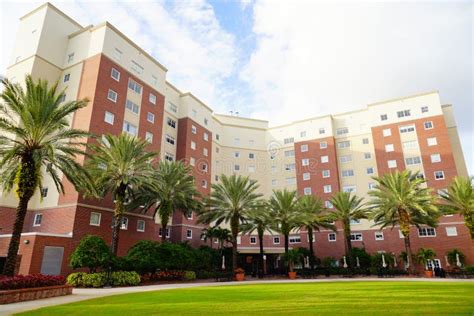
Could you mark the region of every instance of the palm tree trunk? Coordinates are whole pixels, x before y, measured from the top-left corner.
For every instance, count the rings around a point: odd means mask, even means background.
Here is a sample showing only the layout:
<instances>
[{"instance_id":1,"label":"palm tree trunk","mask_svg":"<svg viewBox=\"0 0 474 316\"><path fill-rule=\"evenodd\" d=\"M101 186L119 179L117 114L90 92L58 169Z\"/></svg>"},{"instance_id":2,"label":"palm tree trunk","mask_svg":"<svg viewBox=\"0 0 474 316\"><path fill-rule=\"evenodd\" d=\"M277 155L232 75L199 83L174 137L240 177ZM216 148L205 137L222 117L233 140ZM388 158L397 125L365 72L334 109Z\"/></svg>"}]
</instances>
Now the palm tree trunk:
<instances>
[{"instance_id":1,"label":"palm tree trunk","mask_svg":"<svg viewBox=\"0 0 474 316\"><path fill-rule=\"evenodd\" d=\"M285 254L287 254L289 249L289 234L284 234L284 238L285 250Z\"/></svg>"},{"instance_id":2,"label":"palm tree trunk","mask_svg":"<svg viewBox=\"0 0 474 316\"><path fill-rule=\"evenodd\" d=\"M232 266L233 270L237 269L237 239L239 231L239 221L238 217L234 216L231 220L231 224L232 242Z\"/></svg>"},{"instance_id":3,"label":"palm tree trunk","mask_svg":"<svg viewBox=\"0 0 474 316\"><path fill-rule=\"evenodd\" d=\"M312 227L307 227L309 243L310 259L310 265L311 269L314 269L314 254L313 237L313 231Z\"/></svg>"},{"instance_id":4,"label":"palm tree trunk","mask_svg":"<svg viewBox=\"0 0 474 316\"><path fill-rule=\"evenodd\" d=\"M25 218L29 201L34 194L38 179L35 165L31 156L24 156L21 161L22 161L18 179L18 185L16 193L19 198L19 203L17 209L15 222L13 227L12 236L10 241L6 260L3 271L3 274L7 276L12 276L14 275L17 262L18 251Z\"/></svg>"},{"instance_id":5,"label":"palm tree trunk","mask_svg":"<svg viewBox=\"0 0 474 316\"><path fill-rule=\"evenodd\" d=\"M414 261L413 263L413 259L411 245L409 234L408 235L404 235L404 242L405 248L407 255L407 261L409 265L408 270L408 272L412 273L416 273L416 267Z\"/></svg>"},{"instance_id":6,"label":"palm tree trunk","mask_svg":"<svg viewBox=\"0 0 474 316\"><path fill-rule=\"evenodd\" d=\"M265 262L264 257L263 236L264 232L263 231L259 231L258 234L259 241L260 255L260 265L258 273L259 274L259 278L263 278L264 272L264 266Z\"/></svg>"},{"instance_id":7,"label":"palm tree trunk","mask_svg":"<svg viewBox=\"0 0 474 316\"><path fill-rule=\"evenodd\" d=\"M162 220L161 226L162 230L162 234L161 239L162 243L164 243L168 240L166 240L167 236L166 238L167 232L166 234L167 227L167 225L168 227L167 222Z\"/></svg>"},{"instance_id":8,"label":"palm tree trunk","mask_svg":"<svg viewBox=\"0 0 474 316\"><path fill-rule=\"evenodd\" d=\"M351 269L353 261L351 257L352 255L351 233L350 225L350 221L346 221L348 222L344 222L344 231L346 243L346 258L349 260L348 265Z\"/></svg>"},{"instance_id":9,"label":"palm tree trunk","mask_svg":"<svg viewBox=\"0 0 474 316\"><path fill-rule=\"evenodd\" d=\"M112 238L111 245L110 250L111 248L111 253L115 256L117 255L118 249L119 236L121 223L122 221L122 216L119 212L118 214L114 214L112 228Z\"/></svg>"}]
</instances>

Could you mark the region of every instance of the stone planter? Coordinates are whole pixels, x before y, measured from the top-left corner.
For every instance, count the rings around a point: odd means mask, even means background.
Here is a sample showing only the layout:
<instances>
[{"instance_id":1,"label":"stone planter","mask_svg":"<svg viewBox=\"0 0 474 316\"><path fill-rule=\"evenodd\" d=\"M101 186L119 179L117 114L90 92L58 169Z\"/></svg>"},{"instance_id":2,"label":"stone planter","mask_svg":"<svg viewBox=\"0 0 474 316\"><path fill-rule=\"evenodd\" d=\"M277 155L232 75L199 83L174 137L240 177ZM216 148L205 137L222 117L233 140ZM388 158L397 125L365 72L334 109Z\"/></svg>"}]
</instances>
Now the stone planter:
<instances>
[{"instance_id":1,"label":"stone planter","mask_svg":"<svg viewBox=\"0 0 474 316\"><path fill-rule=\"evenodd\" d=\"M57 286L53 286L34 288L30 288L10 290L4 290L0 291L0 304L7 304L25 301L42 299L51 297L68 295L72 294L73 287L69 285L61 285Z\"/></svg>"}]
</instances>

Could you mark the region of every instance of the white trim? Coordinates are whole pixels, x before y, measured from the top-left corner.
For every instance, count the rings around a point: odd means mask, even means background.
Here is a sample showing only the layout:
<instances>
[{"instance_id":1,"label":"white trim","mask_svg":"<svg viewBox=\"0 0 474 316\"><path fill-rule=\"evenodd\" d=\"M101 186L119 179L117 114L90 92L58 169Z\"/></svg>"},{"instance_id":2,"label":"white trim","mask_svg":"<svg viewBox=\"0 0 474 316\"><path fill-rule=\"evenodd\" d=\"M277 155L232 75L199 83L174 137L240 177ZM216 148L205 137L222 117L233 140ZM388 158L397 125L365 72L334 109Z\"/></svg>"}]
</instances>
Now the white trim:
<instances>
[{"instance_id":1,"label":"white trim","mask_svg":"<svg viewBox=\"0 0 474 316\"><path fill-rule=\"evenodd\" d=\"M101 223L101 213L97 212L91 212L90 215L89 220L89 224L90 226L94 226L99 227ZM91 222L92 214L98 214L99 216L98 224L94 224Z\"/></svg>"},{"instance_id":2,"label":"white trim","mask_svg":"<svg viewBox=\"0 0 474 316\"><path fill-rule=\"evenodd\" d=\"M72 238L73 236L72 232L68 234L56 234L52 233L36 232L30 232L26 233L22 233L21 236L42 236L55 237ZM12 234L2 234L1 233L0 238L7 238L12 237Z\"/></svg>"}]
</instances>

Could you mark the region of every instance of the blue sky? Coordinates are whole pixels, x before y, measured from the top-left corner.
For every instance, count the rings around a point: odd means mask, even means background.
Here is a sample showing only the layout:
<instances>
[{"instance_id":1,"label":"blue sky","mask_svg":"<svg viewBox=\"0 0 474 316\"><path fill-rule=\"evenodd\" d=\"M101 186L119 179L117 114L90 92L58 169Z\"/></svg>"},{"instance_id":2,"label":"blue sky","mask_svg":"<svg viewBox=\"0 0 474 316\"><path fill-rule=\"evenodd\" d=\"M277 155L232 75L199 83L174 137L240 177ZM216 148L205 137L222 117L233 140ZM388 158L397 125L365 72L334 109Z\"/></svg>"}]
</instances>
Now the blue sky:
<instances>
[{"instance_id":1,"label":"blue sky","mask_svg":"<svg viewBox=\"0 0 474 316\"><path fill-rule=\"evenodd\" d=\"M169 80L184 91L190 91L220 113L239 111L241 115L268 120L273 125L307 117L360 109L373 102L439 89L442 102L453 104L467 164L471 174L474 174L473 31L473 1L386 1L333 1L329 2L289 0L185 0L93 1L73 0L53 1L53 4L84 25L95 24L108 20L167 67ZM4 73L11 60L11 52L19 17L43 3L39 0L7 1L0 2L1 35L0 72Z\"/></svg>"}]
</instances>

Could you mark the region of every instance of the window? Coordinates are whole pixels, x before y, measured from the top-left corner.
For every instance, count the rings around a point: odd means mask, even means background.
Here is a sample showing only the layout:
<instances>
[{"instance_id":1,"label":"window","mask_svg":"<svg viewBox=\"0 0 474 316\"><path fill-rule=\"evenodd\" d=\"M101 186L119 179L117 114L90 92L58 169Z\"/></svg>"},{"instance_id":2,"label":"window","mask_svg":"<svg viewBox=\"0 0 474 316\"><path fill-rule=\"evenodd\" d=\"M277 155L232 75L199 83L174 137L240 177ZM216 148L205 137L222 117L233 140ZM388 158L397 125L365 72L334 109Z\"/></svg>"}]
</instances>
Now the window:
<instances>
[{"instance_id":1,"label":"window","mask_svg":"<svg viewBox=\"0 0 474 316\"><path fill-rule=\"evenodd\" d=\"M351 233L350 237L351 241L362 241L363 239L363 237L361 233Z\"/></svg>"},{"instance_id":2,"label":"window","mask_svg":"<svg viewBox=\"0 0 474 316\"><path fill-rule=\"evenodd\" d=\"M383 132L383 136L386 137L390 136L392 135L391 130L389 127L388 129L384 129Z\"/></svg>"},{"instance_id":3,"label":"window","mask_svg":"<svg viewBox=\"0 0 474 316\"><path fill-rule=\"evenodd\" d=\"M137 126L127 121L124 121L123 128L123 132L125 132L131 135L136 136L138 132L138 130Z\"/></svg>"},{"instance_id":4,"label":"window","mask_svg":"<svg viewBox=\"0 0 474 316\"><path fill-rule=\"evenodd\" d=\"M420 228L418 229L418 233L419 237L435 237L436 235L436 233L435 228L427 227L423 227L425 228Z\"/></svg>"},{"instance_id":5,"label":"window","mask_svg":"<svg viewBox=\"0 0 474 316\"><path fill-rule=\"evenodd\" d=\"M122 217L120 227L120 229L125 230L129 229L128 228L128 223L129 221L127 217Z\"/></svg>"},{"instance_id":6,"label":"window","mask_svg":"<svg viewBox=\"0 0 474 316\"><path fill-rule=\"evenodd\" d=\"M177 106L174 104L170 102L168 104L168 109L172 112L177 113Z\"/></svg>"},{"instance_id":7,"label":"window","mask_svg":"<svg viewBox=\"0 0 474 316\"><path fill-rule=\"evenodd\" d=\"M135 82L134 80L130 79L129 78L128 87L128 88L139 94L141 94L142 90L142 86Z\"/></svg>"},{"instance_id":8,"label":"window","mask_svg":"<svg viewBox=\"0 0 474 316\"><path fill-rule=\"evenodd\" d=\"M143 68L143 67L136 62L132 60L132 62L131 69L138 74L142 74L144 69Z\"/></svg>"},{"instance_id":9,"label":"window","mask_svg":"<svg viewBox=\"0 0 474 316\"><path fill-rule=\"evenodd\" d=\"M137 220L137 231L140 232L144 232L145 230L145 221L143 220Z\"/></svg>"},{"instance_id":10,"label":"window","mask_svg":"<svg viewBox=\"0 0 474 316\"><path fill-rule=\"evenodd\" d=\"M216 138L216 140L220 140L220 135L219 134L215 134Z\"/></svg>"},{"instance_id":11,"label":"window","mask_svg":"<svg viewBox=\"0 0 474 316\"><path fill-rule=\"evenodd\" d=\"M288 177L290 178L286 178L286 184L291 185L296 184L296 178L294 177Z\"/></svg>"},{"instance_id":12,"label":"window","mask_svg":"<svg viewBox=\"0 0 474 316\"><path fill-rule=\"evenodd\" d=\"M441 159L440 154L436 153L437 154L431 154L430 156L432 164L433 163L437 163L441 162Z\"/></svg>"},{"instance_id":13,"label":"window","mask_svg":"<svg viewBox=\"0 0 474 316\"><path fill-rule=\"evenodd\" d=\"M240 171L240 165L238 164L234 164L234 171Z\"/></svg>"},{"instance_id":14,"label":"window","mask_svg":"<svg viewBox=\"0 0 474 316\"><path fill-rule=\"evenodd\" d=\"M250 239L250 244L256 244L257 242L257 238L253 236L251 236Z\"/></svg>"},{"instance_id":15,"label":"window","mask_svg":"<svg viewBox=\"0 0 474 316\"><path fill-rule=\"evenodd\" d=\"M285 138L284 140L284 144L289 144L294 142L294 138L292 137L288 137L290 138Z\"/></svg>"},{"instance_id":16,"label":"window","mask_svg":"<svg viewBox=\"0 0 474 316\"><path fill-rule=\"evenodd\" d=\"M192 135L193 134L197 134L197 130L196 126L192 125L191 128Z\"/></svg>"},{"instance_id":17,"label":"window","mask_svg":"<svg viewBox=\"0 0 474 316\"><path fill-rule=\"evenodd\" d=\"M188 239L192 239L192 231L193 230L187 229L186 234L186 238Z\"/></svg>"},{"instance_id":18,"label":"window","mask_svg":"<svg viewBox=\"0 0 474 316\"><path fill-rule=\"evenodd\" d=\"M147 114L147 121L151 123L154 123L155 119L155 115L153 113L149 112Z\"/></svg>"},{"instance_id":19,"label":"window","mask_svg":"<svg viewBox=\"0 0 474 316\"><path fill-rule=\"evenodd\" d=\"M33 224L33 226L40 226L42 222L42 217L44 216L40 213L36 213L34 217Z\"/></svg>"},{"instance_id":20,"label":"window","mask_svg":"<svg viewBox=\"0 0 474 316\"><path fill-rule=\"evenodd\" d=\"M343 178L344 177L349 177L354 176L354 171L351 169L347 169L349 170L342 170L341 174Z\"/></svg>"},{"instance_id":21,"label":"window","mask_svg":"<svg viewBox=\"0 0 474 316\"><path fill-rule=\"evenodd\" d=\"M328 241L333 242L337 241L336 240L336 233L329 233L328 236Z\"/></svg>"},{"instance_id":22,"label":"window","mask_svg":"<svg viewBox=\"0 0 474 316\"><path fill-rule=\"evenodd\" d=\"M149 142L150 143L154 142L153 141L153 133L147 131L145 134L145 140Z\"/></svg>"},{"instance_id":23,"label":"window","mask_svg":"<svg viewBox=\"0 0 474 316\"><path fill-rule=\"evenodd\" d=\"M327 148L328 144L327 146L327 141L322 141L318 144L320 144L320 149L324 149Z\"/></svg>"},{"instance_id":24,"label":"window","mask_svg":"<svg viewBox=\"0 0 474 316\"><path fill-rule=\"evenodd\" d=\"M302 159L302 166L309 166L309 159L305 158L306 159Z\"/></svg>"},{"instance_id":25,"label":"window","mask_svg":"<svg viewBox=\"0 0 474 316\"><path fill-rule=\"evenodd\" d=\"M325 178L329 178L330 176L330 170L322 170L322 177Z\"/></svg>"},{"instance_id":26,"label":"window","mask_svg":"<svg viewBox=\"0 0 474 316\"><path fill-rule=\"evenodd\" d=\"M166 232L165 235L166 233L166 238L169 238L170 236L170 232L169 228L166 228ZM159 228L159 237L162 237L163 229L161 228Z\"/></svg>"},{"instance_id":27,"label":"window","mask_svg":"<svg viewBox=\"0 0 474 316\"><path fill-rule=\"evenodd\" d=\"M165 137L165 141L170 144L173 145L175 145L175 139L171 136L167 134Z\"/></svg>"},{"instance_id":28,"label":"window","mask_svg":"<svg viewBox=\"0 0 474 316\"><path fill-rule=\"evenodd\" d=\"M276 179L272 179L272 186L276 186L277 184L277 180Z\"/></svg>"},{"instance_id":29,"label":"window","mask_svg":"<svg viewBox=\"0 0 474 316\"><path fill-rule=\"evenodd\" d=\"M194 109L192 109L192 113L191 114L193 118L197 118L197 111Z\"/></svg>"},{"instance_id":30,"label":"window","mask_svg":"<svg viewBox=\"0 0 474 316\"><path fill-rule=\"evenodd\" d=\"M275 236L274 238L273 236L273 244L280 244L280 237L279 236Z\"/></svg>"},{"instance_id":31,"label":"window","mask_svg":"<svg viewBox=\"0 0 474 316\"><path fill-rule=\"evenodd\" d=\"M240 156L240 152L234 152L234 158L239 158Z\"/></svg>"},{"instance_id":32,"label":"window","mask_svg":"<svg viewBox=\"0 0 474 316\"><path fill-rule=\"evenodd\" d=\"M120 72L114 68L111 68L111 76L114 80L119 81L120 81Z\"/></svg>"},{"instance_id":33,"label":"window","mask_svg":"<svg viewBox=\"0 0 474 316\"><path fill-rule=\"evenodd\" d=\"M413 149L417 149L418 147L418 142L415 140L411 141L403 142L402 145L403 149L406 150Z\"/></svg>"},{"instance_id":34,"label":"window","mask_svg":"<svg viewBox=\"0 0 474 316\"><path fill-rule=\"evenodd\" d=\"M405 110L401 111L398 111L397 114L398 118L400 118L407 117L411 115L410 110Z\"/></svg>"},{"instance_id":35,"label":"window","mask_svg":"<svg viewBox=\"0 0 474 316\"><path fill-rule=\"evenodd\" d=\"M350 222L351 225L356 225L360 224L360 220L358 219L351 219Z\"/></svg>"},{"instance_id":36,"label":"window","mask_svg":"<svg viewBox=\"0 0 474 316\"><path fill-rule=\"evenodd\" d=\"M207 157L208 155L208 149L207 148L203 148L203 155Z\"/></svg>"},{"instance_id":37,"label":"window","mask_svg":"<svg viewBox=\"0 0 474 316\"><path fill-rule=\"evenodd\" d=\"M332 205L331 201L327 200L325 202L325 207L328 208L333 208L333 203Z\"/></svg>"},{"instance_id":38,"label":"window","mask_svg":"<svg viewBox=\"0 0 474 316\"><path fill-rule=\"evenodd\" d=\"M307 152L308 150L308 145L306 144L302 145L301 146L301 152Z\"/></svg>"},{"instance_id":39,"label":"window","mask_svg":"<svg viewBox=\"0 0 474 316\"><path fill-rule=\"evenodd\" d=\"M271 167L271 172L274 173L276 172L276 166L274 165L272 166Z\"/></svg>"},{"instance_id":40,"label":"window","mask_svg":"<svg viewBox=\"0 0 474 316\"><path fill-rule=\"evenodd\" d=\"M407 133L414 132L415 130L415 126L413 125L409 125L407 126L401 126L399 129L400 133Z\"/></svg>"},{"instance_id":41,"label":"window","mask_svg":"<svg viewBox=\"0 0 474 316\"><path fill-rule=\"evenodd\" d=\"M70 79L70 74L66 74L64 77L63 82L68 82Z\"/></svg>"},{"instance_id":42,"label":"window","mask_svg":"<svg viewBox=\"0 0 474 316\"><path fill-rule=\"evenodd\" d=\"M154 75L152 75L151 79L152 85L156 86L158 82L158 78Z\"/></svg>"},{"instance_id":43,"label":"window","mask_svg":"<svg viewBox=\"0 0 474 316\"><path fill-rule=\"evenodd\" d=\"M311 195L312 192L311 187L305 187L304 190L304 195Z\"/></svg>"},{"instance_id":44,"label":"window","mask_svg":"<svg viewBox=\"0 0 474 316\"><path fill-rule=\"evenodd\" d=\"M328 156L321 156L321 163L328 163L329 159L328 160Z\"/></svg>"},{"instance_id":45,"label":"window","mask_svg":"<svg viewBox=\"0 0 474 316\"><path fill-rule=\"evenodd\" d=\"M240 138L234 138L234 145L240 145Z\"/></svg>"},{"instance_id":46,"label":"window","mask_svg":"<svg viewBox=\"0 0 474 316\"><path fill-rule=\"evenodd\" d=\"M170 161L174 161L174 155L170 153L166 152L165 153L165 160Z\"/></svg>"},{"instance_id":47,"label":"window","mask_svg":"<svg viewBox=\"0 0 474 316\"><path fill-rule=\"evenodd\" d=\"M381 122L382 121L384 121L388 119L388 118L387 114L384 114L380 115Z\"/></svg>"},{"instance_id":48,"label":"window","mask_svg":"<svg viewBox=\"0 0 474 316\"><path fill-rule=\"evenodd\" d=\"M304 173L303 174L303 180L306 180L304 181L309 180L310 180L310 173L306 173L308 172Z\"/></svg>"},{"instance_id":49,"label":"window","mask_svg":"<svg viewBox=\"0 0 474 316\"><path fill-rule=\"evenodd\" d=\"M190 146L192 150L195 150L196 148L196 143L193 141L191 141Z\"/></svg>"},{"instance_id":50,"label":"window","mask_svg":"<svg viewBox=\"0 0 474 316\"><path fill-rule=\"evenodd\" d=\"M332 191L332 189L331 185L324 185L323 188L323 192L326 193L331 193Z\"/></svg>"},{"instance_id":51,"label":"window","mask_svg":"<svg viewBox=\"0 0 474 316\"><path fill-rule=\"evenodd\" d=\"M444 172L442 171L435 171L434 173L435 177L435 180L441 180L445 179Z\"/></svg>"},{"instance_id":52,"label":"window","mask_svg":"<svg viewBox=\"0 0 474 316\"><path fill-rule=\"evenodd\" d=\"M375 189L376 188L376 184L372 182L368 184L368 189L371 190Z\"/></svg>"},{"instance_id":53,"label":"window","mask_svg":"<svg viewBox=\"0 0 474 316\"><path fill-rule=\"evenodd\" d=\"M455 227L446 227L446 232L447 236L456 236L458 235L457 230L457 228Z\"/></svg>"},{"instance_id":54,"label":"window","mask_svg":"<svg viewBox=\"0 0 474 316\"><path fill-rule=\"evenodd\" d=\"M149 95L149 102L153 104L156 104L156 95L155 95L151 93Z\"/></svg>"},{"instance_id":55,"label":"window","mask_svg":"<svg viewBox=\"0 0 474 316\"><path fill-rule=\"evenodd\" d=\"M113 102L117 102L117 93L114 91L110 89L108 90L108 94L107 96L108 100L112 101Z\"/></svg>"},{"instance_id":56,"label":"window","mask_svg":"<svg viewBox=\"0 0 474 316\"><path fill-rule=\"evenodd\" d=\"M389 168L395 168L397 167L397 163L396 160L389 160L387 161L388 167Z\"/></svg>"},{"instance_id":57,"label":"window","mask_svg":"<svg viewBox=\"0 0 474 316\"><path fill-rule=\"evenodd\" d=\"M385 151L388 152L393 152L394 150L394 145L392 144L389 144L385 145Z\"/></svg>"},{"instance_id":58,"label":"window","mask_svg":"<svg viewBox=\"0 0 474 316\"><path fill-rule=\"evenodd\" d=\"M74 56L75 54L74 53L70 53L69 55L68 53L68 63L70 63L74 61Z\"/></svg>"},{"instance_id":59,"label":"window","mask_svg":"<svg viewBox=\"0 0 474 316\"><path fill-rule=\"evenodd\" d=\"M288 150L284 152L285 157L294 157L295 155L295 151L293 150Z\"/></svg>"},{"instance_id":60,"label":"window","mask_svg":"<svg viewBox=\"0 0 474 316\"><path fill-rule=\"evenodd\" d=\"M295 170L296 166L295 167L295 163L291 163L289 164L285 164L285 170L287 171L291 171Z\"/></svg>"},{"instance_id":61,"label":"window","mask_svg":"<svg viewBox=\"0 0 474 316\"><path fill-rule=\"evenodd\" d=\"M339 159L341 163L345 163L353 161L352 160L352 156L350 155L343 155L342 157L341 155Z\"/></svg>"},{"instance_id":62,"label":"window","mask_svg":"<svg viewBox=\"0 0 474 316\"><path fill-rule=\"evenodd\" d=\"M325 128L319 128L319 134L325 134Z\"/></svg>"},{"instance_id":63,"label":"window","mask_svg":"<svg viewBox=\"0 0 474 316\"><path fill-rule=\"evenodd\" d=\"M299 236L289 236L289 242L290 244L301 243L301 237Z\"/></svg>"},{"instance_id":64,"label":"window","mask_svg":"<svg viewBox=\"0 0 474 316\"><path fill-rule=\"evenodd\" d=\"M209 139L209 137L208 133L204 132L206 133L203 133L203 139L206 141L210 140Z\"/></svg>"},{"instance_id":65,"label":"window","mask_svg":"<svg viewBox=\"0 0 474 316\"><path fill-rule=\"evenodd\" d=\"M414 165L421 164L421 158L418 156L414 156L416 157L409 157L405 159L406 166L407 165Z\"/></svg>"},{"instance_id":66,"label":"window","mask_svg":"<svg viewBox=\"0 0 474 316\"><path fill-rule=\"evenodd\" d=\"M432 121L426 121L428 122L424 122L424 128L425 130L432 129L433 127L433 125Z\"/></svg>"},{"instance_id":67,"label":"window","mask_svg":"<svg viewBox=\"0 0 474 316\"><path fill-rule=\"evenodd\" d=\"M383 232L375 232L375 240L378 241L382 241L384 240L384 236Z\"/></svg>"},{"instance_id":68,"label":"window","mask_svg":"<svg viewBox=\"0 0 474 316\"><path fill-rule=\"evenodd\" d=\"M173 128L176 128L176 121L168 117L167 120L167 125Z\"/></svg>"},{"instance_id":69,"label":"window","mask_svg":"<svg viewBox=\"0 0 474 316\"><path fill-rule=\"evenodd\" d=\"M207 188L207 181L206 180L202 180L201 182L201 186L204 188Z\"/></svg>"},{"instance_id":70,"label":"window","mask_svg":"<svg viewBox=\"0 0 474 316\"><path fill-rule=\"evenodd\" d=\"M64 102L66 99L66 94L62 94L60 98L59 102Z\"/></svg>"},{"instance_id":71,"label":"window","mask_svg":"<svg viewBox=\"0 0 474 316\"><path fill-rule=\"evenodd\" d=\"M104 117L104 121L109 124L113 125L114 123L114 114L110 113L111 112L106 111Z\"/></svg>"},{"instance_id":72,"label":"window","mask_svg":"<svg viewBox=\"0 0 474 316\"><path fill-rule=\"evenodd\" d=\"M220 151L219 147L216 147L216 153L219 153Z\"/></svg>"},{"instance_id":73,"label":"window","mask_svg":"<svg viewBox=\"0 0 474 316\"><path fill-rule=\"evenodd\" d=\"M369 139L367 138L363 138L362 141L363 144L369 144Z\"/></svg>"},{"instance_id":74,"label":"window","mask_svg":"<svg viewBox=\"0 0 474 316\"><path fill-rule=\"evenodd\" d=\"M208 119L206 118L204 118L204 125L206 125L207 127L208 123Z\"/></svg>"},{"instance_id":75,"label":"window","mask_svg":"<svg viewBox=\"0 0 474 316\"><path fill-rule=\"evenodd\" d=\"M437 145L437 138L435 137L430 137L432 138L427 138L427 145L429 146L433 146Z\"/></svg>"},{"instance_id":76,"label":"window","mask_svg":"<svg viewBox=\"0 0 474 316\"><path fill-rule=\"evenodd\" d=\"M367 174L370 174L368 175L373 174L374 174L374 168L372 167L368 167L366 170Z\"/></svg>"},{"instance_id":77,"label":"window","mask_svg":"<svg viewBox=\"0 0 474 316\"><path fill-rule=\"evenodd\" d=\"M40 194L42 198L46 198L48 194L48 187L42 187L40 191Z\"/></svg>"},{"instance_id":78,"label":"window","mask_svg":"<svg viewBox=\"0 0 474 316\"><path fill-rule=\"evenodd\" d=\"M248 172L251 173L255 173L255 166L254 165L250 165L249 167L248 165Z\"/></svg>"},{"instance_id":79,"label":"window","mask_svg":"<svg viewBox=\"0 0 474 316\"><path fill-rule=\"evenodd\" d=\"M90 217L90 223L88 223L92 226L100 226L101 218L101 213L93 212L91 212Z\"/></svg>"},{"instance_id":80,"label":"window","mask_svg":"<svg viewBox=\"0 0 474 316\"><path fill-rule=\"evenodd\" d=\"M195 158L194 157L190 157L190 162L188 163L192 166L195 166Z\"/></svg>"},{"instance_id":81,"label":"window","mask_svg":"<svg viewBox=\"0 0 474 316\"><path fill-rule=\"evenodd\" d=\"M300 137L302 138L306 137L306 131L302 131L301 133L300 131Z\"/></svg>"},{"instance_id":82,"label":"window","mask_svg":"<svg viewBox=\"0 0 474 316\"><path fill-rule=\"evenodd\" d=\"M427 113L429 111L428 106L424 106L422 107L421 108L421 112L423 113Z\"/></svg>"},{"instance_id":83,"label":"window","mask_svg":"<svg viewBox=\"0 0 474 316\"><path fill-rule=\"evenodd\" d=\"M346 185L342 187L342 191L345 192L349 193L354 192L356 192L356 186L352 185Z\"/></svg>"},{"instance_id":84,"label":"window","mask_svg":"<svg viewBox=\"0 0 474 316\"><path fill-rule=\"evenodd\" d=\"M255 159L255 154L253 153L249 153L248 156L249 159Z\"/></svg>"},{"instance_id":85,"label":"window","mask_svg":"<svg viewBox=\"0 0 474 316\"><path fill-rule=\"evenodd\" d=\"M127 99L126 102L126 109L136 114L140 113L139 112L139 106L133 102Z\"/></svg>"},{"instance_id":86,"label":"window","mask_svg":"<svg viewBox=\"0 0 474 316\"><path fill-rule=\"evenodd\" d=\"M371 153L370 152L366 152L365 154L364 152L364 159L367 159L365 160L370 159L371 159Z\"/></svg>"},{"instance_id":87,"label":"window","mask_svg":"<svg viewBox=\"0 0 474 316\"><path fill-rule=\"evenodd\" d=\"M342 149L346 148L350 148L350 141L341 141L343 142L338 142L338 148Z\"/></svg>"},{"instance_id":88,"label":"window","mask_svg":"<svg viewBox=\"0 0 474 316\"><path fill-rule=\"evenodd\" d=\"M348 134L349 132L348 128L347 127L344 127L336 129L336 135L341 135Z\"/></svg>"},{"instance_id":89,"label":"window","mask_svg":"<svg viewBox=\"0 0 474 316\"><path fill-rule=\"evenodd\" d=\"M122 55L122 53L119 49L115 48L114 50L113 57L118 60L120 60Z\"/></svg>"}]
</instances>

